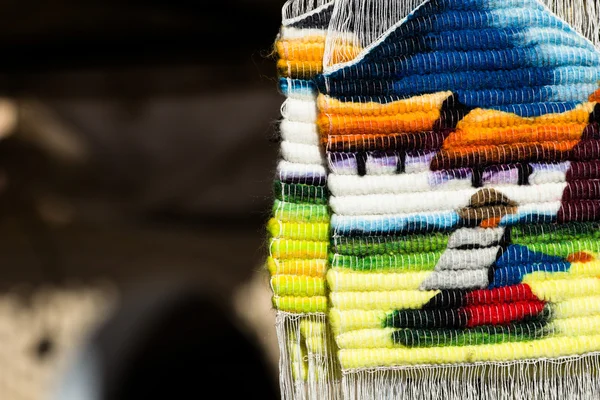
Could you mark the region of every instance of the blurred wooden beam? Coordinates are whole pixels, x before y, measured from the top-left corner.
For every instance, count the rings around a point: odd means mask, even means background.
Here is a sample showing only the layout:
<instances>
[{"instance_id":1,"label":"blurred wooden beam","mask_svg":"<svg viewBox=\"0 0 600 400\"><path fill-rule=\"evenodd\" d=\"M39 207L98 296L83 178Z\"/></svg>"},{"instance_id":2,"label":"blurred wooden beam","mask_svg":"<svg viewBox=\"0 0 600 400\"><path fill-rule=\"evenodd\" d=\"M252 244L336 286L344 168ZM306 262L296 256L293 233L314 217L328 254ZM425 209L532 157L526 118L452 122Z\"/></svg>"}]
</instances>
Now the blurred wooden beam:
<instances>
[{"instance_id":1,"label":"blurred wooden beam","mask_svg":"<svg viewBox=\"0 0 600 400\"><path fill-rule=\"evenodd\" d=\"M0 72L15 73L46 71L50 69L65 69L130 65L170 65L184 63L202 63L226 65L246 60L253 51L270 46L280 24L281 1L243 1L211 2L210 7L205 2L177 1L137 1L129 2L90 0L83 2L72 0L59 0L45 3L39 2L9 0L0 4L0 51L3 61L0 65Z\"/></svg>"}]
</instances>

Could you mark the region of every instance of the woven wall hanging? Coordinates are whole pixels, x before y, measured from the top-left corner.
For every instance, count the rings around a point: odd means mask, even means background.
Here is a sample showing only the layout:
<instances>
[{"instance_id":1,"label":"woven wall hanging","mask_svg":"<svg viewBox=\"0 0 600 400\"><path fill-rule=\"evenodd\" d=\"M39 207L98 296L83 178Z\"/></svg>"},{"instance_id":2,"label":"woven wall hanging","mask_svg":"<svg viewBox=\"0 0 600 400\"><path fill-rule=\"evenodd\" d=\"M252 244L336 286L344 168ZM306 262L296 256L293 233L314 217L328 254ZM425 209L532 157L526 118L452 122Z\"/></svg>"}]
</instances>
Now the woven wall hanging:
<instances>
[{"instance_id":1,"label":"woven wall hanging","mask_svg":"<svg viewBox=\"0 0 600 400\"><path fill-rule=\"evenodd\" d=\"M280 126L282 142L275 187L268 262L279 343L282 399L599 399L600 391L600 2L591 1L485 0L348 0L329 2L291 0L284 5L282 26L276 40L280 89L286 95Z\"/></svg>"}]
</instances>

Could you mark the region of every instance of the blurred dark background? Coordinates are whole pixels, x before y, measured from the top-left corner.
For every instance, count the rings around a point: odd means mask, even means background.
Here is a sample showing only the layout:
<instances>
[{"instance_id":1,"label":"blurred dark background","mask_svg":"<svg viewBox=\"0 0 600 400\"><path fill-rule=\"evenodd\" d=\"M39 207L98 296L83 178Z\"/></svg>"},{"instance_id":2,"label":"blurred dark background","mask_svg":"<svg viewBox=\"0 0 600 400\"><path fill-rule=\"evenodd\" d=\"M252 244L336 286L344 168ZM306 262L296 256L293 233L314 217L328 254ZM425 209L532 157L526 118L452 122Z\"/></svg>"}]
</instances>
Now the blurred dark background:
<instances>
[{"instance_id":1,"label":"blurred dark background","mask_svg":"<svg viewBox=\"0 0 600 400\"><path fill-rule=\"evenodd\" d=\"M211 288L211 296L233 308L242 301L247 308L234 317L252 325L255 343L270 349L274 340L267 280L263 279L262 263L267 252L264 228L271 208L271 184L278 154L275 128L283 98L277 90L272 45L280 25L283 0L170 1L62 0L42 2L8 0L0 2L0 251L0 323L16 326L11 319L29 313L29 322L19 329L28 332L13 357L32 357L36 364L47 355L60 358L60 335L72 321L68 305L60 311L38 311L53 302L30 300L41 290L52 298L64 287L81 294L101 282L124 299L147 282L182 280ZM16 395L0 379L0 397L4 400L37 398L33 395ZM37 367L22 381L42 387ZM18 312L2 312L3 302L18 306ZM80 303L74 295L65 304ZM14 329L7 340L20 335ZM85 334L83 321L78 338Z\"/></svg>"}]
</instances>

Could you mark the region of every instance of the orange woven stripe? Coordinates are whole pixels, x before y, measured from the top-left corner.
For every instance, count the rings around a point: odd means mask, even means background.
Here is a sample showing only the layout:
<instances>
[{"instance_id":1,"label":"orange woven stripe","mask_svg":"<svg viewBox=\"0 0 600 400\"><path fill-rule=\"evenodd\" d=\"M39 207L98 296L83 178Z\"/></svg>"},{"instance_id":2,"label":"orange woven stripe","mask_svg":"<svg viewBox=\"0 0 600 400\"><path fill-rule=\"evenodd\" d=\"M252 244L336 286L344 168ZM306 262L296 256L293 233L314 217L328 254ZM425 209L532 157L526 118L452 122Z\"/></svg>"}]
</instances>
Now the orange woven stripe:
<instances>
[{"instance_id":1,"label":"orange woven stripe","mask_svg":"<svg viewBox=\"0 0 600 400\"><path fill-rule=\"evenodd\" d=\"M375 116L371 117L365 116L335 115L320 115L317 122L319 130L322 134L333 136L338 135L347 135L360 134L364 135L381 134L386 134L394 132L415 132L432 130L435 122L440 116L439 110L433 110L428 112L416 112L399 115L383 116Z\"/></svg>"},{"instance_id":2,"label":"orange woven stripe","mask_svg":"<svg viewBox=\"0 0 600 400\"><path fill-rule=\"evenodd\" d=\"M458 130L450 135L444 143L444 149L459 148L471 145L505 144L518 143L523 143L574 140L580 139L587 124L561 124L559 125L534 126L528 125L501 129L488 128L484 129L476 127Z\"/></svg>"},{"instance_id":3,"label":"orange woven stripe","mask_svg":"<svg viewBox=\"0 0 600 400\"><path fill-rule=\"evenodd\" d=\"M295 78L302 79L308 79L313 77L313 76L322 72L322 61L297 61L279 60L277 63L277 67L279 75L285 77Z\"/></svg>"}]
</instances>

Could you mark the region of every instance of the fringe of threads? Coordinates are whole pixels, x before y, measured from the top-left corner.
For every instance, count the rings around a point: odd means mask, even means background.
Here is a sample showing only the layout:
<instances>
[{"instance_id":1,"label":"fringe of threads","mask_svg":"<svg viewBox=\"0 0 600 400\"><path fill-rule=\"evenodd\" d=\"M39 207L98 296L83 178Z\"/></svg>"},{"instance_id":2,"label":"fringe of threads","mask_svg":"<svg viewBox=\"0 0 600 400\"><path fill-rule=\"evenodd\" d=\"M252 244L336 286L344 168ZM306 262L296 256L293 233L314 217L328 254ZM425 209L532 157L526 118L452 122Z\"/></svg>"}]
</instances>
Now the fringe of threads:
<instances>
[{"instance_id":1,"label":"fringe of threads","mask_svg":"<svg viewBox=\"0 0 600 400\"><path fill-rule=\"evenodd\" d=\"M491 363L433 366L429 365L390 369L351 370L343 373L343 398L347 400L389 400L393 399L422 400L438 399L453 400L476 400L483 399L506 400L537 399L541 398L579 400L596 399L600 398L600 353L590 353L585 355L552 359L542 359L505 363Z\"/></svg>"},{"instance_id":2,"label":"fringe of threads","mask_svg":"<svg viewBox=\"0 0 600 400\"><path fill-rule=\"evenodd\" d=\"M281 399L286 400L314 400L341 399L341 370L336 356L337 352L331 331L325 314L296 315L279 311L276 317L276 328L280 352L280 381Z\"/></svg>"},{"instance_id":3,"label":"fringe of threads","mask_svg":"<svg viewBox=\"0 0 600 400\"><path fill-rule=\"evenodd\" d=\"M274 306L277 310L276 327L280 353L280 386L282 399L337 399L341 397L341 372L333 339L326 316L328 299L325 278L328 265L329 225L328 191L326 184L327 174L324 154L316 127L316 90L312 80L315 75L321 72L326 30L334 3L318 0L288 1L283 10L284 21L276 42L280 90L287 98L281 108L281 155L274 184L274 200L272 216L267 227L270 237L269 255L267 266L270 272Z\"/></svg>"},{"instance_id":4,"label":"fringe of threads","mask_svg":"<svg viewBox=\"0 0 600 400\"><path fill-rule=\"evenodd\" d=\"M362 49L378 42L398 25L410 14L418 8L430 2L421 0L336 0L332 18L330 23L323 63L325 71L334 70L341 67L343 63L353 60L360 54L356 49ZM596 0L537 0L558 17L565 21L575 30L594 44L600 50L600 3ZM340 57L339 53L349 48L353 51L346 51L344 57Z\"/></svg>"}]
</instances>

